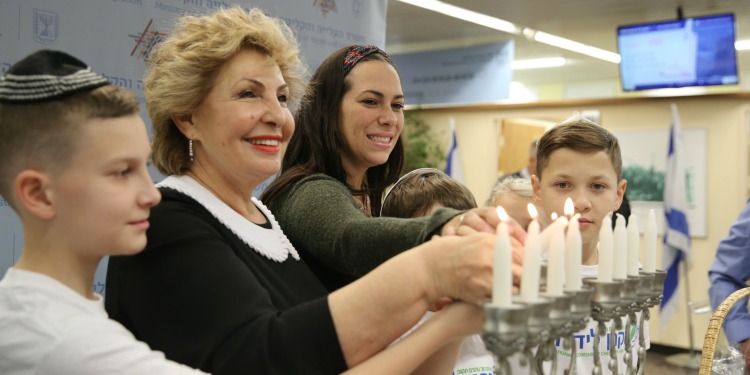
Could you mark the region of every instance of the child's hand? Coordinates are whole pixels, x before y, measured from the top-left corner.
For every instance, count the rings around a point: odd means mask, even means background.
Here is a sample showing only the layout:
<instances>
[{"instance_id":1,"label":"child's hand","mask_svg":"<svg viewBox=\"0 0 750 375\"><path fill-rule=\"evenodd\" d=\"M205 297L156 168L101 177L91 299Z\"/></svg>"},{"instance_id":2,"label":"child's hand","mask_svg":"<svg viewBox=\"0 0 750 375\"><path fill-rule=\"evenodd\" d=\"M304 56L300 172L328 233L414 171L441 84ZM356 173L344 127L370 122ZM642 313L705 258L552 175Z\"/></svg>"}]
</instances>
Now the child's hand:
<instances>
[{"instance_id":1,"label":"child's hand","mask_svg":"<svg viewBox=\"0 0 750 375\"><path fill-rule=\"evenodd\" d=\"M517 294L519 289L522 275L524 247L523 240L525 240L526 232L512 219L508 221L509 225L509 231L511 235L510 239L512 250L512 265L511 269L513 276L513 286L514 294ZM467 236L477 233L474 229L468 226L461 226L455 234L459 236Z\"/></svg>"},{"instance_id":2,"label":"child's hand","mask_svg":"<svg viewBox=\"0 0 750 375\"><path fill-rule=\"evenodd\" d=\"M442 297L449 297L475 303L485 300L491 296L492 280L493 250L495 236L484 233L474 233L473 235L463 236L446 236L429 241L414 249L420 254L427 277L425 286L427 300L434 303Z\"/></svg>"},{"instance_id":3,"label":"child's hand","mask_svg":"<svg viewBox=\"0 0 750 375\"><path fill-rule=\"evenodd\" d=\"M448 330L451 337L456 338L462 338L474 334L478 334L482 332L484 323L484 309L480 306L463 302L453 302L445 307L431 318L436 323L443 324L444 329Z\"/></svg>"},{"instance_id":4,"label":"child's hand","mask_svg":"<svg viewBox=\"0 0 750 375\"><path fill-rule=\"evenodd\" d=\"M478 232L495 233L496 227L499 223L499 219L496 210L490 207L482 207L469 210L453 218L442 226L441 235L455 235L461 227L467 226Z\"/></svg>"},{"instance_id":5,"label":"child's hand","mask_svg":"<svg viewBox=\"0 0 750 375\"><path fill-rule=\"evenodd\" d=\"M431 304L429 310L434 312L442 310L444 307L449 305L454 302L454 299L453 299L449 297L443 297L439 298Z\"/></svg>"},{"instance_id":6,"label":"child's hand","mask_svg":"<svg viewBox=\"0 0 750 375\"><path fill-rule=\"evenodd\" d=\"M500 222L496 208L492 207L482 207L469 210L453 218L441 227L441 235L454 235L464 233L484 232L496 234L497 226ZM506 222L508 226L510 236L522 244L525 242L526 232L515 219L510 218Z\"/></svg>"}]
</instances>

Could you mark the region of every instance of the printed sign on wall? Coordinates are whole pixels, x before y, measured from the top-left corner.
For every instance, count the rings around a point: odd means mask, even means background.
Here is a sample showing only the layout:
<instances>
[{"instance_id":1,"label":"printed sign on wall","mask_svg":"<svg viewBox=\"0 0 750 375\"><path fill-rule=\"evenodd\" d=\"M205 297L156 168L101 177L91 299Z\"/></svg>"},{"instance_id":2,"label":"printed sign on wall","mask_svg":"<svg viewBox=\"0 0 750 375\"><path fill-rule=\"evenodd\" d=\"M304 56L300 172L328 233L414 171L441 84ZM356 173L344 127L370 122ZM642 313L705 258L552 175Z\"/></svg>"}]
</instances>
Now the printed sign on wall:
<instances>
[{"instance_id":1,"label":"printed sign on wall","mask_svg":"<svg viewBox=\"0 0 750 375\"><path fill-rule=\"evenodd\" d=\"M469 47L400 54L392 56L400 75L407 103L420 105L427 104L467 104L490 103L508 99L512 72L511 65L514 54L514 41L510 40L502 42Z\"/></svg>"}]
</instances>

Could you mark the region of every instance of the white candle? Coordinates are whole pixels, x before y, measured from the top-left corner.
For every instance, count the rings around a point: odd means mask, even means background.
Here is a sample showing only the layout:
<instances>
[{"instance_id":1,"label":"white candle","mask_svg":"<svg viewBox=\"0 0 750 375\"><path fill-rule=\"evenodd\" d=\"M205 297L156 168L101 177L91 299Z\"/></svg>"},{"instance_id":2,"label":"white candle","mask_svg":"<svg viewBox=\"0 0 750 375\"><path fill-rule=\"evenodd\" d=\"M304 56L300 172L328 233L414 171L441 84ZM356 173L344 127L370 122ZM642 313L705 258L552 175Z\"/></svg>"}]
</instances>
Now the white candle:
<instances>
[{"instance_id":1,"label":"white candle","mask_svg":"<svg viewBox=\"0 0 750 375\"><path fill-rule=\"evenodd\" d=\"M640 237L636 214L631 214L628 221L627 228L627 242L628 246L627 261L627 274L630 276L638 276L639 272L639 259Z\"/></svg>"},{"instance_id":2,"label":"white candle","mask_svg":"<svg viewBox=\"0 0 750 375\"><path fill-rule=\"evenodd\" d=\"M599 258L598 275L598 281L603 282L612 282L613 260L613 234L612 230L611 219L609 215L604 216L599 233L598 254Z\"/></svg>"},{"instance_id":3,"label":"white candle","mask_svg":"<svg viewBox=\"0 0 750 375\"><path fill-rule=\"evenodd\" d=\"M497 209L498 215L501 221L498 225L494 250L493 275L493 281L492 304L499 307L507 307L511 306L512 276L511 266L512 262L512 252L507 223L508 215L502 207L498 205Z\"/></svg>"},{"instance_id":4,"label":"white candle","mask_svg":"<svg viewBox=\"0 0 750 375\"><path fill-rule=\"evenodd\" d=\"M613 278L620 280L627 278L627 237L626 222L624 216L620 214L617 214L614 232L613 271Z\"/></svg>"},{"instance_id":5,"label":"white candle","mask_svg":"<svg viewBox=\"0 0 750 375\"><path fill-rule=\"evenodd\" d=\"M565 200L563 212L566 217L571 218L575 212L574 204L573 203L572 199L569 197Z\"/></svg>"},{"instance_id":6,"label":"white candle","mask_svg":"<svg viewBox=\"0 0 750 375\"><path fill-rule=\"evenodd\" d=\"M655 272L656 256L656 241L657 231L655 214L653 208L649 212L644 233L644 253L643 272Z\"/></svg>"},{"instance_id":7,"label":"white candle","mask_svg":"<svg viewBox=\"0 0 750 375\"><path fill-rule=\"evenodd\" d=\"M558 218L557 214L553 212L550 216L550 220L549 224L541 231L540 236L540 246L542 249L542 253L546 253L548 249L551 235L552 231L552 227L556 224Z\"/></svg>"},{"instance_id":8,"label":"white candle","mask_svg":"<svg viewBox=\"0 0 750 375\"><path fill-rule=\"evenodd\" d=\"M565 265L565 291L577 291L581 290L582 282L581 273L582 251L582 241L578 219L578 215L572 217L568 224L566 238Z\"/></svg>"},{"instance_id":9,"label":"white candle","mask_svg":"<svg viewBox=\"0 0 750 375\"><path fill-rule=\"evenodd\" d=\"M556 225L552 234L547 267L547 275L546 286L547 294L551 296L563 296L563 282L565 243L565 226L561 225Z\"/></svg>"},{"instance_id":10,"label":"white candle","mask_svg":"<svg viewBox=\"0 0 750 375\"><path fill-rule=\"evenodd\" d=\"M541 270L540 264L541 256L540 240L539 236L540 226L536 219L537 213L536 209L532 203L528 203L528 209L532 220L528 226L523 260L523 268L521 284L521 300L525 302L533 302L538 300L539 288L539 282Z\"/></svg>"},{"instance_id":11,"label":"white candle","mask_svg":"<svg viewBox=\"0 0 750 375\"><path fill-rule=\"evenodd\" d=\"M564 228L567 225L568 221L567 217L563 216L559 217L555 214L553 214L552 217L553 222L540 232L540 245L542 253L544 254L548 253L551 245L552 234L554 233L555 227L560 226Z\"/></svg>"}]
</instances>

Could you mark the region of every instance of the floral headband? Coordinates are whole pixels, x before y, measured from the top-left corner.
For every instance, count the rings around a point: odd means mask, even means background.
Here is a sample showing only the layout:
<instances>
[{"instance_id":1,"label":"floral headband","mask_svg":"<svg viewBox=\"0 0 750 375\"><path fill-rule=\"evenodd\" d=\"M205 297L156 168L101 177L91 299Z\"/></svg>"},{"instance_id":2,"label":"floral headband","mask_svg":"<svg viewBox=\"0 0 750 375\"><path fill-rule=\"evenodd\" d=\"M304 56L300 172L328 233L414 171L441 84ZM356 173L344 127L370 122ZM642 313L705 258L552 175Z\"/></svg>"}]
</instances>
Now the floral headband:
<instances>
[{"instance_id":1,"label":"floral headband","mask_svg":"<svg viewBox=\"0 0 750 375\"><path fill-rule=\"evenodd\" d=\"M377 53L383 56L389 63L393 64L390 56L386 52L375 46L371 45L354 45L349 47L343 61L343 72L345 77L352 70L355 65L365 57L374 53Z\"/></svg>"}]
</instances>

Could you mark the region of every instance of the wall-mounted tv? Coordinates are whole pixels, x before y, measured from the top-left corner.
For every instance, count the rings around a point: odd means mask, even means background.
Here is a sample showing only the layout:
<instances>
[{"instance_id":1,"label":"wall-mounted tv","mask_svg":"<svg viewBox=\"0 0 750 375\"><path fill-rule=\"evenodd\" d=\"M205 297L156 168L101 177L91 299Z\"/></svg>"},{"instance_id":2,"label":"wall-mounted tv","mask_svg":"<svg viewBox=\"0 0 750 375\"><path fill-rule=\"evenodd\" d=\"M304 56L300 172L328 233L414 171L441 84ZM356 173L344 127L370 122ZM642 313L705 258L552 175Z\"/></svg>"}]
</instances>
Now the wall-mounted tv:
<instances>
[{"instance_id":1,"label":"wall-mounted tv","mask_svg":"<svg viewBox=\"0 0 750 375\"><path fill-rule=\"evenodd\" d=\"M735 41L735 26L733 13L707 16L687 18L678 20L619 26L617 31L618 49L621 56L620 75L623 92L649 89L715 85L733 85L739 83L736 60Z\"/></svg>"}]
</instances>

